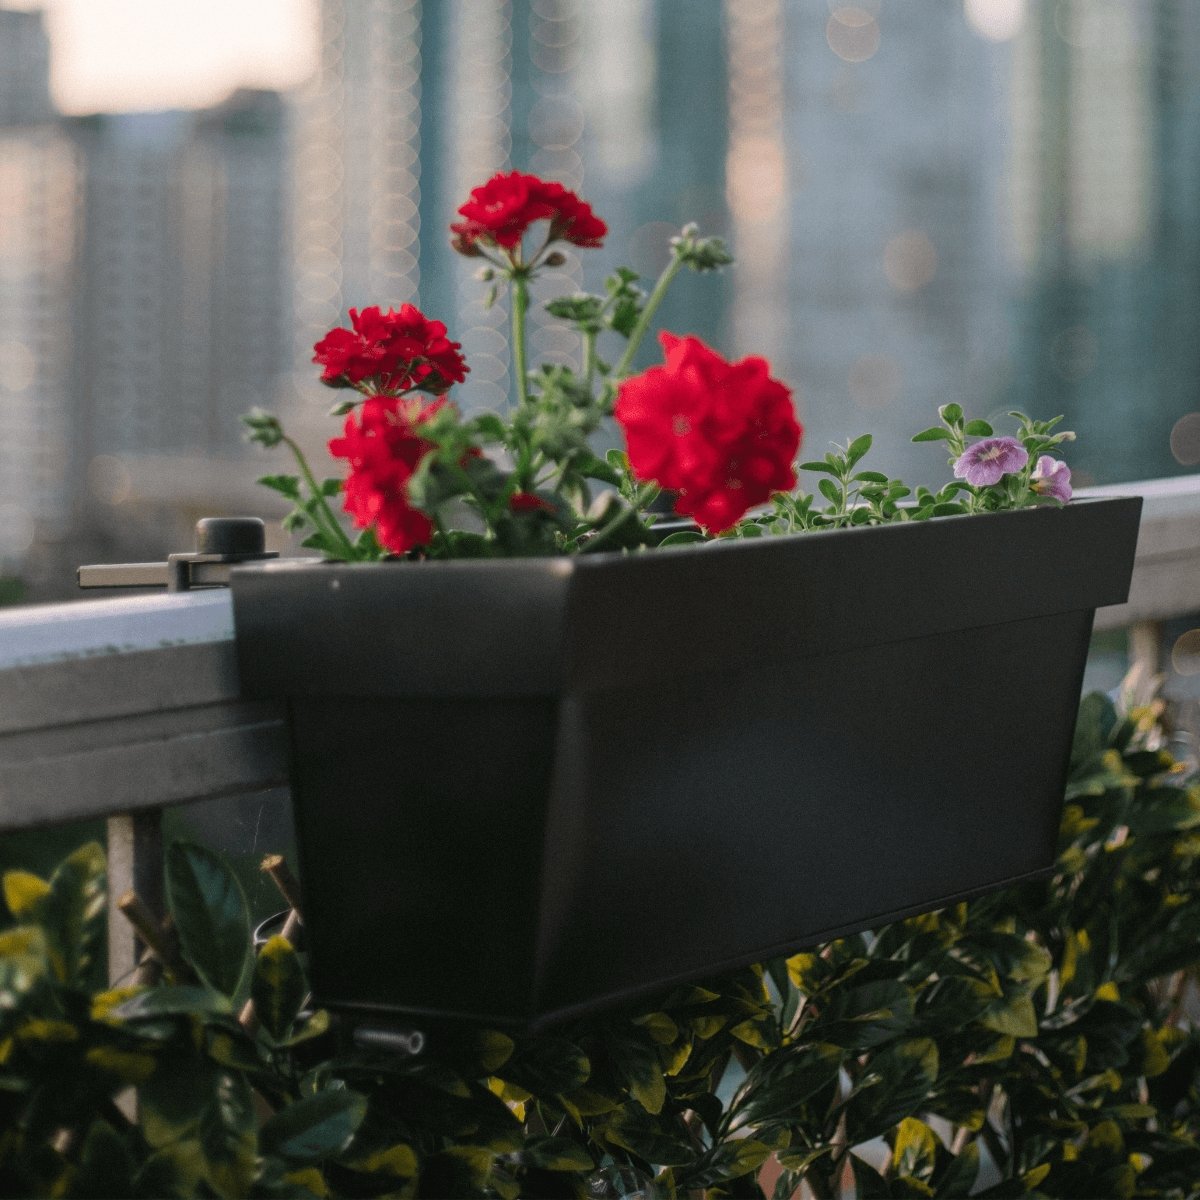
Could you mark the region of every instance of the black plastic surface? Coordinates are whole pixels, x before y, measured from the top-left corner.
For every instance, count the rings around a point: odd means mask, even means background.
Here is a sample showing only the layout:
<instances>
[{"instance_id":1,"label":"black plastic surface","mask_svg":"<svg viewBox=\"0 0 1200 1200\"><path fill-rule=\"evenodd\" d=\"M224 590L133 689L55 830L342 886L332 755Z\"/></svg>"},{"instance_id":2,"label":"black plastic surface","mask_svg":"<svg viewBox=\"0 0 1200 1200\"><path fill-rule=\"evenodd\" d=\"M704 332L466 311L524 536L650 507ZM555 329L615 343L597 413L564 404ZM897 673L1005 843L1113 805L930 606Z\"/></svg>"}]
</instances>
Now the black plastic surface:
<instances>
[{"instance_id":1,"label":"black plastic surface","mask_svg":"<svg viewBox=\"0 0 1200 1200\"><path fill-rule=\"evenodd\" d=\"M368 566L269 564L232 572L240 664L247 695L289 697L293 721L293 785L314 989L320 1004L366 1011L455 1016L538 1025L926 908L1049 868L1053 859L1066 767L1094 607L1126 599L1141 505L1137 498L873 529L734 542L624 557Z\"/></svg>"}]
</instances>

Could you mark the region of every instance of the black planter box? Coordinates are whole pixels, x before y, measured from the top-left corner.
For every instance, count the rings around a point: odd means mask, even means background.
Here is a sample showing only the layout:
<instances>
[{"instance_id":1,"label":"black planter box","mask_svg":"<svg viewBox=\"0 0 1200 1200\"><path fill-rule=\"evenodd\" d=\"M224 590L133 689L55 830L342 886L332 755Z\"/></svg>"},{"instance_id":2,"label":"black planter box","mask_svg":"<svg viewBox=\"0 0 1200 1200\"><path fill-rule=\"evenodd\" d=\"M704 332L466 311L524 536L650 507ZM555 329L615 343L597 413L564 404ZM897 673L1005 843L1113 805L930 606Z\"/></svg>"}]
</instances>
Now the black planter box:
<instances>
[{"instance_id":1,"label":"black planter box","mask_svg":"<svg viewBox=\"0 0 1200 1200\"><path fill-rule=\"evenodd\" d=\"M536 1026L878 924L1045 871L1053 862L1071 739L1095 607L1127 599L1142 502L1133 497L982 516L687 547L627 556L361 565L282 561L233 570L234 611L243 690L252 697L286 697L292 725L292 781L314 993L320 1004L362 1012L461 1017Z\"/></svg>"}]
</instances>

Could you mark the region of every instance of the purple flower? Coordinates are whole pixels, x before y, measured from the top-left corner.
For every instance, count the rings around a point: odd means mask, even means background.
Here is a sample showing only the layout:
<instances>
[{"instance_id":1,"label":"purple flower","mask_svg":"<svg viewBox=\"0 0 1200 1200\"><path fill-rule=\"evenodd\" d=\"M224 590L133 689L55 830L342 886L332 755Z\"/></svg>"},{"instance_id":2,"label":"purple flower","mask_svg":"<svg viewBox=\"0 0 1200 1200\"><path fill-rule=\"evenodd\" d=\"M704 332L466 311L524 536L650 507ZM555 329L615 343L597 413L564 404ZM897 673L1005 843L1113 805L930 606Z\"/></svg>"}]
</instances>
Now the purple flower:
<instances>
[{"instance_id":1,"label":"purple flower","mask_svg":"<svg viewBox=\"0 0 1200 1200\"><path fill-rule=\"evenodd\" d=\"M1042 495L1046 495L1065 503L1071 499L1072 491L1070 483L1071 473L1066 463L1043 454L1038 460L1031 477L1031 489Z\"/></svg>"},{"instance_id":2,"label":"purple flower","mask_svg":"<svg viewBox=\"0 0 1200 1200\"><path fill-rule=\"evenodd\" d=\"M985 438L967 448L954 464L954 475L977 487L988 486L998 483L1004 475L1018 471L1028 463L1028 454L1022 444L1014 437L1002 436Z\"/></svg>"}]
</instances>

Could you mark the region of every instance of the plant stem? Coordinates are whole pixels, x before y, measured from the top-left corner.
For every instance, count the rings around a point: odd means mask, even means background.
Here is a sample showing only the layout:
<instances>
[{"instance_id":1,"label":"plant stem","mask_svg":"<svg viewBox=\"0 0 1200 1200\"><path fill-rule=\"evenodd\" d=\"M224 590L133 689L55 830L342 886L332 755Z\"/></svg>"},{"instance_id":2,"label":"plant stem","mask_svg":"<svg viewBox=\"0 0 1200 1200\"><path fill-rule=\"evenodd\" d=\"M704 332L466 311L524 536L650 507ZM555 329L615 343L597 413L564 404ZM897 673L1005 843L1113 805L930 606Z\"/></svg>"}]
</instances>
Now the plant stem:
<instances>
[{"instance_id":1,"label":"plant stem","mask_svg":"<svg viewBox=\"0 0 1200 1200\"><path fill-rule=\"evenodd\" d=\"M584 382L589 395L592 389L596 365L596 353L597 331L593 330L587 330L583 332L583 362Z\"/></svg>"},{"instance_id":2,"label":"plant stem","mask_svg":"<svg viewBox=\"0 0 1200 1200\"><path fill-rule=\"evenodd\" d=\"M525 320L529 304L528 280L524 270L515 269L510 273L511 291L511 315L513 370L516 396L518 407L524 407L528 402L526 339Z\"/></svg>"},{"instance_id":3,"label":"plant stem","mask_svg":"<svg viewBox=\"0 0 1200 1200\"><path fill-rule=\"evenodd\" d=\"M673 255L671 260L658 279L630 335L626 348L613 373L613 379L619 379L627 373L654 316L672 282L683 266L683 260L677 255Z\"/></svg>"},{"instance_id":4,"label":"plant stem","mask_svg":"<svg viewBox=\"0 0 1200 1200\"><path fill-rule=\"evenodd\" d=\"M283 435L282 440L290 449L300 469L315 500L315 509L311 514L316 521L316 511L320 511L326 524L324 532L333 536L335 541L339 542L344 551L346 560L353 561L356 557L356 550L329 507L304 454L298 444L289 436Z\"/></svg>"}]
</instances>

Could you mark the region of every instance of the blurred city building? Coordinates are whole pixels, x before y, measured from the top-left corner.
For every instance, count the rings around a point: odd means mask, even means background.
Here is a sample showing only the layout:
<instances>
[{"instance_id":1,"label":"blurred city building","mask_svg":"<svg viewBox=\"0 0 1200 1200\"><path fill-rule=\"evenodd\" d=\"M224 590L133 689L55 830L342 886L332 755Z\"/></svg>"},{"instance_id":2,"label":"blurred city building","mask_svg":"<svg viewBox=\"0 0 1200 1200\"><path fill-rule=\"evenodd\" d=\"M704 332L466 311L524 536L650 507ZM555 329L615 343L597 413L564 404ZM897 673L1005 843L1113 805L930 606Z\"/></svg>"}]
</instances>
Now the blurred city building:
<instances>
[{"instance_id":1,"label":"blurred city building","mask_svg":"<svg viewBox=\"0 0 1200 1200\"><path fill-rule=\"evenodd\" d=\"M599 286L606 270L627 262L650 281L666 261L666 239L687 219L730 239L740 265L716 278L684 275L661 315L664 326L705 336L729 354L762 353L795 389L811 452L872 429L876 466L927 483L944 471L937 450L906 441L949 399L987 417L1017 406L1046 416L1062 411L1082 436L1071 460L1097 482L1175 473L1200 465L1200 405L1193 364L1200 309L1200 9L1190 0L968 0L946 5L806 4L788 0L312 0L319 64L310 82L290 95L243 91L213 110L58 119L49 105L46 37L38 14L0 12L0 335L5 351L0 381L0 572L23 563L40 596L68 593L67 563L89 557L153 557L187 544L189 522L205 512L277 511L251 480L284 464L240 449L237 415L254 404L278 408L313 450L333 431L311 364L311 344L356 305L418 303L463 342L472 373L455 395L463 407L500 407L510 391L504 299L489 309L471 263L450 251L446 226L469 190L497 169L516 167L559 179L584 193L612 229L603 251L570 254L540 292ZM579 348L535 307L532 358L572 362Z\"/></svg>"}]
</instances>

